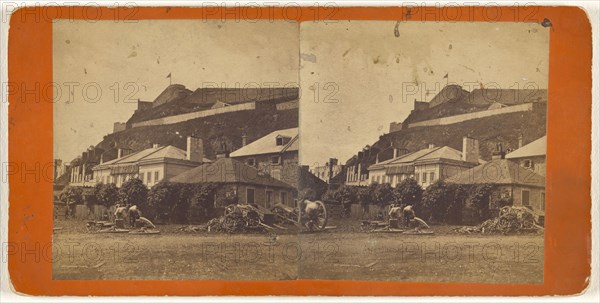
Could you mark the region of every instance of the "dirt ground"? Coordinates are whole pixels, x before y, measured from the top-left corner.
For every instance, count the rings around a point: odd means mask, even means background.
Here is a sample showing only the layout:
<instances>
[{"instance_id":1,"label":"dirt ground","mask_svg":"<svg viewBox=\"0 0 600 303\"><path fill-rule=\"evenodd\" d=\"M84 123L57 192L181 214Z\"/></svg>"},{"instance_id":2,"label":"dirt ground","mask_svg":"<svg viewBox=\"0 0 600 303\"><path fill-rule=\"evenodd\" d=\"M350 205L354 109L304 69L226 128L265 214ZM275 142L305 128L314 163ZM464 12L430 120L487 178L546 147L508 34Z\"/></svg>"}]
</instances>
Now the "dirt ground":
<instances>
[{"instance_id":1,"label":"dirt ground","mask_svg":"<svg viewBox=\"0 0 600 303\"><path fill-rule=\"evenodd\" d=\"M265 280L314 279L363 280L427 282L528 283L543 283L544 235L463 235L454 233L451 226L433 226L434 235L411 235L388 233L368 233L360 231L356 222L332 222L339 228L327 232L299 234L292 232L261 233L228 235L200 232L182 233L177 225L159 226L161 233L157 235L101 234L87 232L82 221L59 221L55 223L53 251L53 279L84 280Z\"/></svg>"}]
</instances>

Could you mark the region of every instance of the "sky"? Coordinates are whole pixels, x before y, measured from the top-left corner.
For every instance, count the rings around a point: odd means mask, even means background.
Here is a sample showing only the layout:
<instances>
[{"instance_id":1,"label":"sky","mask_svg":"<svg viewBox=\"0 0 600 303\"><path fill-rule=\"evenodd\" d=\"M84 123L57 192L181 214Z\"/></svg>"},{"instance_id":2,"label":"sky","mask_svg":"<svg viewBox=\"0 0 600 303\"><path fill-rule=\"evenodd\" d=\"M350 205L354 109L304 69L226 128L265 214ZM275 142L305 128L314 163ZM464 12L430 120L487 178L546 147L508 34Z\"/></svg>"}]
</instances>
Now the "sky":
<instances>
[{"instance_id":1,"label":"sky","mask_svg":"<svg viewBox=\"0 0 600 303\"><path fill-rule=\"evenodd\" d=\"M243 87L247 85L299 84L301 91L300 109L301 163L308 166L323 163L333 156L344 162L367 144L373 144L381 134L388 133L390 121L402 122L412 109L414 100L429 101L447 82L461 85L470 92L474 87L515 88L547 87L549 30L536 23L493 23L364 21L292 22L285 21L193 20L149 20L130 22L71 20L58 20L53 25L53 69L55 86L54 127L55 138L54 147L55 158L70 161L91 145L95 145L113 130L113 122L124 122L132 115L138 98L152 102L169 84L168 74L172 75L172 83L182 84L192 90L204 86Z\"/></svg>"},{"instance_id":2,"label":"sky","mask_svg":"<svg viewBox=\"0 0 600 303\"><path fill-rule=\"evenodd\" d=\"M429 22L363 21L305 22L300 25L300 83L301 89L300 112L300 162L305 165L322 165L331 157L337 158L343 163L365 146L375 143L381 135L388 132L390 122L402 122L413 108L413 100L430 101L445 84L459 84L468 91L481 86L488 88L547 88L548 74L549 36L548 29L534 23Z\"/></svg>"},{"instance_id":3,"label":"sky","mask_svg":"<svg viewBox=\"0 0 600 303\"><path fill-rule=\"evenodd\" d=\"M71 20L57 20L53 25L53 55L54 109L54 158L70 161L79 155L88 147L101 141L104 136L112 132L114 122L124 122L131 116L136 108L137 99L152 101L169 85L168 73L172 75L172 82L182 84L191 90L202 87L217 85L227 87L282 84L298 83L299 39L298 24L285 21L266 21L251 22L236 20L149 20L130 22Z\"/></svg>"}]
</instances>

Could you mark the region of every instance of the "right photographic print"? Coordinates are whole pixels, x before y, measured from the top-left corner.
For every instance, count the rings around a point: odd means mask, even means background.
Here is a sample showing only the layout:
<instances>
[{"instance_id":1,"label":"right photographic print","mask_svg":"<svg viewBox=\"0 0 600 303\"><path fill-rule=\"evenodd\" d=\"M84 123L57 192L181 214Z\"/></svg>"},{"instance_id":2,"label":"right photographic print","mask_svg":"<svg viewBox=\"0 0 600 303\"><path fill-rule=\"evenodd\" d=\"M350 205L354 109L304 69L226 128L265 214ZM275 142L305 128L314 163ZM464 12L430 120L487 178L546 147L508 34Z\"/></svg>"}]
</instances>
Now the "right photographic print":
<instances>
[{"instance_id":1,"label":"right photographic print","mask_svg":"<svg viewBox=\"0 0 600 303\"><path fill-rule=\"evenodd\" d=\"M301 258L298 270L299 279L485 283L492 284L540 284L544 282L544 237L546 170L546 128L549 48L549 29L543 23L352 21L304 22L300 24L300 163L327 186L300 186L303 213L309 215L313 201L326 210L326 232L299 233L301 245L318 246L323 254L318 263Z\"/></svg>"}]
</instances>

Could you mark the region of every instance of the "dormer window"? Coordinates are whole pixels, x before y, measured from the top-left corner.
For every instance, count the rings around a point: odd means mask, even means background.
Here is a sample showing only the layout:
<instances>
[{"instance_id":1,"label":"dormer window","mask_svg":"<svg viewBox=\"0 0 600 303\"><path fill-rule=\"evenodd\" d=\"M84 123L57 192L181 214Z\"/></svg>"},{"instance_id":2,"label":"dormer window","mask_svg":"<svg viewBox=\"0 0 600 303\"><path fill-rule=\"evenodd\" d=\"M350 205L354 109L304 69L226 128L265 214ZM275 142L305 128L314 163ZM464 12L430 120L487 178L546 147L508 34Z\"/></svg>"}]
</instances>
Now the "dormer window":
<instances>
[{"instance_id":1,"label":"dormer window","mask_svg":"<svg viewBox=\"0 0 600 303\"><path fill-rule=\"evenodd\" d=\"M523 161L523 167L528 168L533 168L533 161L529 159L527 159Z\"/></svg>"},{"instance_id":2,"label":"dormer window","mask_svg":"<svg viewBox=\"0 0 600 303\"><path fill-rule=\"evenodd\" d=\"M287 144L291 139L290 137L282 136L280 135L276 137L276 145L278 146L282 146Z\"/></svg>"}]
</instances>

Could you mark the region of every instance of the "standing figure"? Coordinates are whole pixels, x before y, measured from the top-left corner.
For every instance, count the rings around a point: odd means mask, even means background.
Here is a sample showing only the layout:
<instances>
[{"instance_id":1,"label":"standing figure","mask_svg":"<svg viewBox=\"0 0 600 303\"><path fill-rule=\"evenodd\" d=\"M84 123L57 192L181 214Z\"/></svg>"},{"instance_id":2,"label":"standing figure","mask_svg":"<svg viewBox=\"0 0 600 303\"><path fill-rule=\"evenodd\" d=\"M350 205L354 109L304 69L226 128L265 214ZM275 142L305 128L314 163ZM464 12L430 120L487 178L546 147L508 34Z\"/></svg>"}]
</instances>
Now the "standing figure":
<instances>
[{"instance_id":1,"label":"standing figure","mask_svg":"<svg viewBox=\"0 0 600 303\"><path fill-rule=\"evenodd\" d=\"M131 227L135 227L136 220L140 218L141 216L141 211L136 207L138 206L134 205L129 208L128 213L129 218Z\"/></svg>"},{"instance_id":2,"label":"standing figure","mask_svg":"<svg viewBox=\"0 0 600 303\"><path fill-rule=\"evenodd\" d=\"M407 226L410 226L410 223L414 220L415 216L415 213L412 205L408 205L403 209L404 219Z\"/></svg>"}]
</instances>

